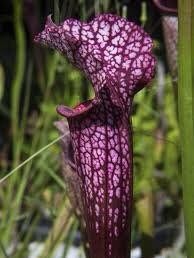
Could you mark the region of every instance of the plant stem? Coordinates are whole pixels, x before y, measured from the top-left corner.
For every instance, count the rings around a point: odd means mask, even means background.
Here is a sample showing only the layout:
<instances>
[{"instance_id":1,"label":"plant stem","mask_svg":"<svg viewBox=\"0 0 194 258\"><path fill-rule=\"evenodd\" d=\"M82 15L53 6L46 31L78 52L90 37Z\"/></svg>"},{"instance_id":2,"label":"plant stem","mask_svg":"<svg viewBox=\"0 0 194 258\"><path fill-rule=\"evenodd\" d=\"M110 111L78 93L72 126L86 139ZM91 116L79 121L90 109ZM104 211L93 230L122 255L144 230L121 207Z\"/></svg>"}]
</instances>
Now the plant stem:
<instances>
[{"instance_id":1,"label":"plant stem","mask_svg":"<svg viewBox=\"0 0 194 258\"><path fill-rule=\"evenodd\" d=\"M178 58L179 62L179 69L178 92L178 104L181 144L182 166L183 195L185 228L186 238L187 257L190 258L194 257L194 247L193 243L194 235L194 189L193 185L194 179L194 160L193 156L194 136L194 101L193 97L194 89L194 80L193 75L194 62L193 58L194 51L194 47L192 42L194 41L194 20L193 16L194 0L179 0L179 54Z\"/></svg>"}]
</instances>

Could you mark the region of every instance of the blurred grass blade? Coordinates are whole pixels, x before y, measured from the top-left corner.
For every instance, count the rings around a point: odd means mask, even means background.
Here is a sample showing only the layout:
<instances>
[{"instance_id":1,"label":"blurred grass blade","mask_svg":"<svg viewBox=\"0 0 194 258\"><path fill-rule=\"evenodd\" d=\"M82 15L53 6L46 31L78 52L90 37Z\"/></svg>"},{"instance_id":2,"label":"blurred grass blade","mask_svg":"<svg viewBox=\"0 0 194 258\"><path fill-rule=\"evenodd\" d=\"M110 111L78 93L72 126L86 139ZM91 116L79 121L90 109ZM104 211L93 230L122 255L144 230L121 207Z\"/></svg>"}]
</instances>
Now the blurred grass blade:
<instances>
[{"instance_id":1,"label":"blurred grass blade","mask_svg":"<svg viewBox=\"0 0 194 258\"><path fill-rule=\"evenodd\" d=\"M63 180L50 168L48 167L44 164L42 164L42 166L45 170L56 182L65 192L67 190Z\"/></svg>"},{"instance_id":2,"label":"blurred grass blade","mask_svg":"<svg viewBox=\"0 0 194 258\"><path fill-rule=\"evenodd\" d=\"M67 232L68 232L71 225L75 219L73 215L72 217L72 209L68 199L66 199L61 205L61 207L58 214L56 218L53 226L44 244L44 247L40 255L39 254L39 258L50 258L53 253L53 252L59 243L63 240L64 236L66 236Z\"/></svg>"},{"instance_id":3,"label":"blurred grass blade","mask_svg":"<svg viewBox=\"0 0 194 258\"><path fill-rule=\"evenodd\" d=\"M0 102L3 96L4 90L5 76L3 67L0 63Z\"/></svg>"},{"instance_id":4,"label":"blurred grass blade","mask_svg":"<svg viewBox=\"0 0 194 258\"><path fill-rule=\"evenodd\" d=\"M100 13L100 0L96 0L94 3L94 5L95 15L96 15Z\"/></svg>"},{"instance_id":5,"label":"blurred grass blade","mask_svg":"<svg viewBox=\"0 0 194 258\"><path fill-rule=\"evenodd\" d=\"M24 32L22 16L23 9L23 1L19 0L20 1L17 0L13 1L14 17L14 23L13 21L15 34L16 44L16 55L15 70L14 77L12 85L11 102L11 117L12 121L13 139L13 154L14 158L13 167L17 165L19 161L20 150L18 149L17 145L18 141L19 119L19 110L21 94L22 85L25 71L26 51L25 32Z\"/></svg>"},{"instance_id":6,"label":"blurred grass blade","mask_svg":"<svg viewBox=\"0 0 194 258\"><path fill-rule=\"evenodd\" d=\"M147 5L145 1L144 0L141 4L141 15L140 19L141 23L141 26L144 27L146 23L148 17L147 16Z\"/></svg>"},{"instance_id":7,"label":"blurred grass blade","mask_svg":"<svg viewBox=\"0 0 194 258\"><path fill-rule=\"evenodd\" d=\"M12 175L18 170L26 164L37 156L44 151L50 147L54 144L59 141L64 137L65 137L65 134L61 136L54 140L50 143L39 150L23 162L18 166L8 173L7 175L0 179L0 185L3 182Z\"/></svg>"},{"instance_id":8,"label":"blurred grass blade","mask_svg":"<svg viewBox=\"0 0 194 258\"><path fill-rule=\"evenodd\" d=\"M3 256L6 258L10 258L7 254L5 249L1 241L0 242L0 250L2 250Z\"/></svg>"},{"instance_id":9,"label":"blurred grass blade","mask_svg":"<svg viewBox=\"0 0 194 258\"><path fill-rule=\"evenodd\" d=\"M54 0L54 19L56 23L59 23L60 21L60 15L59 4L59 0Z\"/></svg>"},{"instance_id":10,"label":"blurred grass blade","mask_svg":"<svg viewBox=\"0 0 194 258\"><path fill-rule=\"evenodd\" d=\"M185 227L186 239L187 257L190 258L194 257L194 246L193 242L194 236L194 189L193 185L194 181L194 160L193 156L194 140L194 100L193 96L194 88L194 80L193 76L194 68L194 50L193 46L194 42L194 16L194 0L179 0L179 58L178 56L179 64L178 96L178 104L180 131L182 163L182 173L183 191L184 213Z\"/></svg>"},{"instance_id":11,"label":"blurred grass blade","mask_svg":"<svg viewBox=\"0 0 194 258\"><path fill-rule=\"evenodd\" d=\"M149 258L154 256L154 220L153 193L150 191L146 191L140 199L136 201L136 206L135 204L139 227L141 234L141 241L140 243L143 255L144 258Z\"/></svg>"}]
</instances>

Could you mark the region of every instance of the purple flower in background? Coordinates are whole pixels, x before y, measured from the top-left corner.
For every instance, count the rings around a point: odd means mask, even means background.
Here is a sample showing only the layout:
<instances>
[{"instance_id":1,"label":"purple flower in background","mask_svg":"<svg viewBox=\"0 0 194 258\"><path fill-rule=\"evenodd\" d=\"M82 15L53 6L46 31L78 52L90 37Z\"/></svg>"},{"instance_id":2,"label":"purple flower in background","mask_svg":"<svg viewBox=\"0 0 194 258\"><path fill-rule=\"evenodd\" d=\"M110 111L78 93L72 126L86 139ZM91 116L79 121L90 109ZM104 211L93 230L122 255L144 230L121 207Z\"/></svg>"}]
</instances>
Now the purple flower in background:
<instances>
[{"instance_id":1,"label":"purple flower in background","mask_svg":"<svg viewBox=\"0 0 194 258\"><path fill-rule=\"evenodd\" d=\"M132 205L132 138L131 125L129 119L134 94L143 88L152 78L154 74L155 60L151 53L152 47L152 40L139 26L115 15L105 14L98 16L88 23L72 19L68 19L58 26L53 23L49 17L43 31L34 40L58 50L68 57L75 66L84 72L93 85L95 92L95 98L80 104L73 108L58 106L57 111L63 116L67 117L73 145L76 167L80 180L84 213L91 258L125 258L129 256L128 250L130 243L130 221Z\"/></svg>"}]
</instances>

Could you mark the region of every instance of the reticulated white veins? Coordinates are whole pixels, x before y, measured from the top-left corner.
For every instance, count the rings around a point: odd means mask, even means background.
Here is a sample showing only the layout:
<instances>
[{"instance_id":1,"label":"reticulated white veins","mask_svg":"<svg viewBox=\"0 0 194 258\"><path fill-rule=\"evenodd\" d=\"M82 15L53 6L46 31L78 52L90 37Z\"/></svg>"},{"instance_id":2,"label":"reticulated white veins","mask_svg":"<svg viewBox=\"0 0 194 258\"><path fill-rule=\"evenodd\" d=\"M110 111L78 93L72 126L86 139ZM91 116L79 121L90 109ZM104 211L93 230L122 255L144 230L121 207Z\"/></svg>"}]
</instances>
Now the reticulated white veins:
<instances>
[{"instance_id":1,"label":"reticulated white veins","mask_svg":"<svg viewBox=\"0 0 194 258\"><path fill-rule=\"evenodd\" d=\"M58 26L53 23L49 17L44 31L37 36L36 40L60 51L67 56L74 65L83 71L92 83L95 93L95 98L72 109L68 108L58 108L59 113L68 118L77 170L80 178L83 197L84 213L90 248L93 258L126 258L129 239L123 238L129 234L129 215L131 210L132 166L132 143L128 135L132 135L128 117L132 103L133 95L150 81L154 73L155 62L151 52L152 42L149 36L139 27L123 18L114 15L107 14L98 16L88 23L72 19L68 19Z\"/></svg>"}]
</instances>

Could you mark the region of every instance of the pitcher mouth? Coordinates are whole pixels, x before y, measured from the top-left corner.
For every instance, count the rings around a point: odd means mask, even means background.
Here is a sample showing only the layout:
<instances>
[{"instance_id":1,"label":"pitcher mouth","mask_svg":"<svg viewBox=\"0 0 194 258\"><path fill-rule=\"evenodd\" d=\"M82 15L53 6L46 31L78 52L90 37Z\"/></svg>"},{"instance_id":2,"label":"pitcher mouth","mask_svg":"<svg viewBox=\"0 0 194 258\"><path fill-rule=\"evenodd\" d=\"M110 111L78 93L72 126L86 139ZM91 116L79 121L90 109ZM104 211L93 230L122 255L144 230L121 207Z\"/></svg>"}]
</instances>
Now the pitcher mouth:
<instances>
[{"instance_id":1,"label":"pitcher mouth","mask_svg":"<svg viewBox=\"0 0 194 258\"><path fill-rule=\"evenodd\" d=\"M57 108L57 112L61 115L67 118L70 118L78 116L85 113L90 110L93 106L98 104L99 102L100 101L94 98L95 99L88 100L84 102L78 104L73 108L68 107L63 105L58 105Z\"/></svg>"},{"instance_id":2,"label":"pitcher mouth","mask_svg":"<svg viewBox=\"0 0 194 258\"><path fill-rule=\"evenodd\" d=\"M178 12L177 0L170 0L172 1L166 0L153 0L154 3L161 12L167 15L172 15L176 16Z\"/></svg>"}]
</instances>

